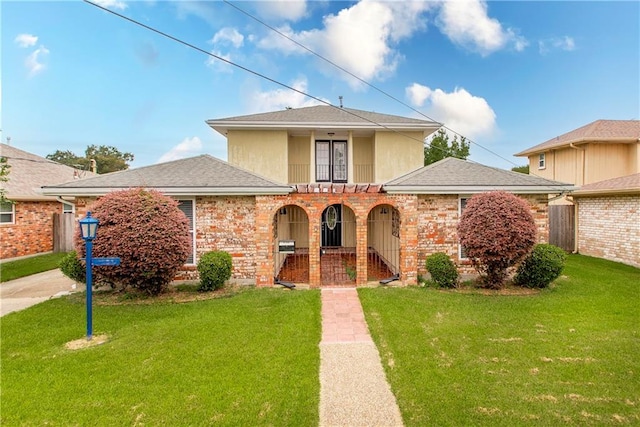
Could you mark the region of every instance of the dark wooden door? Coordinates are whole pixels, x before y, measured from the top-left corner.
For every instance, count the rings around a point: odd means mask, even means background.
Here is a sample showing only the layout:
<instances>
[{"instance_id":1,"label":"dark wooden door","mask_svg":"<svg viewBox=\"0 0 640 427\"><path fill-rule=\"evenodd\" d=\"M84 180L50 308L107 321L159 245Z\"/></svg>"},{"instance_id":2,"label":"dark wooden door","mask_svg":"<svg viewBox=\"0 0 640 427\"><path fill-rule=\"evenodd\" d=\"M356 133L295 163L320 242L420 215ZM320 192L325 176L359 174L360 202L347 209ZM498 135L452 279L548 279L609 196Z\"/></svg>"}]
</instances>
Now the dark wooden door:
<instances>
[{"instance_id":1,"label":"dark wooden door","mask_svg":"<svg viewBox=\"0 0 640 427\"><path fill-rule=\"evenodd\" d=\"M323 211L322 218L322 224L321 228L322 232L322 240L321 245L324 247L337 247L342 246L342 207L339 203L328 207Z\"/></svg>"}]
</instances>

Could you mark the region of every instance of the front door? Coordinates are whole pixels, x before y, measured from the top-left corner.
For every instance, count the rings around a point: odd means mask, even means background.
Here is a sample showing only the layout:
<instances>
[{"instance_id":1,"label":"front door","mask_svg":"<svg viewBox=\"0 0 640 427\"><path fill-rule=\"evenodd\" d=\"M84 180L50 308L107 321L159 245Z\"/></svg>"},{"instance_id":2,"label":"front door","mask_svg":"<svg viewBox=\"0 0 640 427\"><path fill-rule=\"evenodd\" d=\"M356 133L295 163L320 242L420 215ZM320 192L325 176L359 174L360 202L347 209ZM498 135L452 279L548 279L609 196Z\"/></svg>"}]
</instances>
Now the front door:
<instances>
[{"instance_id":1,"label":"front door","mask_svg":"<svg viewBox=\"0 0 640 427\"><path fill-rule=\"evenodd\" d=\"M322 232L322 238L321 245L324 247L337 247L342 246L342 206L339 204L335 204L328 207L323 211L321 228Z\"/></svg>"}]
</instances>

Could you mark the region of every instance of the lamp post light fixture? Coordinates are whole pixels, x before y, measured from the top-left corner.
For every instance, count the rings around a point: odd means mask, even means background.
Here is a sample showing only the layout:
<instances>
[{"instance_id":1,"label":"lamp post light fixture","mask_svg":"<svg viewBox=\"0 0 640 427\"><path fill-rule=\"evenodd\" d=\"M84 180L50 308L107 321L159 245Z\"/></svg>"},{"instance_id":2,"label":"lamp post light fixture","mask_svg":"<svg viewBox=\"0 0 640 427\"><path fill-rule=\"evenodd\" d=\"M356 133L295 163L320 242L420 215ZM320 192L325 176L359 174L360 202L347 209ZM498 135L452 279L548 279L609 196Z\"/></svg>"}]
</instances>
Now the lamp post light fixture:
<instances>
[{"instance_id":1,"label":"lamp post light fixture","mask_svg":"<svg viewBox=\"0 0 640 427\"><path fill-rule=\"evenodd\" d=\"M96 218L91 217L91 212L87 212L86 218L79 220L81 235L85 242L86 250L86 254L85 258L86 264L86 289L87 323L87 339L89 342L92 338L93 333L92 328L92 268L93 264L92 249L92 241L95 239L99 222Z\"/></svg>"}]
</instances>

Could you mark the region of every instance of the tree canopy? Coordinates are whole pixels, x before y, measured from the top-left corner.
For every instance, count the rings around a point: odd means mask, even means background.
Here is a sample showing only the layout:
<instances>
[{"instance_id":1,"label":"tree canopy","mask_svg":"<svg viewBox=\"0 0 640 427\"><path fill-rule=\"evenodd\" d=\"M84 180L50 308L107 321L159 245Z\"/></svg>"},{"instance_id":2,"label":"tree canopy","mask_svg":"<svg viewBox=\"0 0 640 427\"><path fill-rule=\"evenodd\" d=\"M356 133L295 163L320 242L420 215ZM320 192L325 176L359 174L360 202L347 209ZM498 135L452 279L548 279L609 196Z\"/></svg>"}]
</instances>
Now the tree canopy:
<instances>
[{"instance_id":1,"label":"tree canopy","mask_svg":"<svg viewBox=\"0 0 640 427\"><path fill-rule=\"evenodd\" d=\"M4 183L10 181L8 176L10 171L10 165L9 165L6 157L0 157L0 185L0 198L0 202L5 202L7 201L5 192Z\"/></svg>"},{"instance_id":2,"label":"tree canopy","mask_svg":"<svg viewBox=\"0 0 640 427\"><path fill-rule=\"evenodd\" d=\"M522 166L516 166L510 169L513 171L525 174L529 174L529 165L524 165Z\"/></svg>"},{"instance_id":3,"label":"tree canopy","mask_svg":"<svg viewBox=\"0 0 640 427\"><path fill-rule=\"evenodd\" d=\"M454 136L452 141L450 141L449 136L443 128L440 128L425 146L424 151L424 166L434 163L447 157L453 157L461 159L465 159L469 156L470 150L470 144L464 136L461 136L459 140L457 135Z\"/></svg>"},{"instance_id":4,"label":"tree canopy","mask_svg":"<svg viewBox=\"0 0 640 427\"><path fill-rule=\"evenodd\" d=\"M84 157L79 156L68 150L65 151L57 150L53 153L46 156L47 159L79 169L90 170L92 159L96 161L98 175L121 170L125 170L129 168L129 163L134 160L134 154L127 152L120 152L116 147L103 145L99 146L93 145L89 145L85 151Z\"/></svg>"}]
</instances>

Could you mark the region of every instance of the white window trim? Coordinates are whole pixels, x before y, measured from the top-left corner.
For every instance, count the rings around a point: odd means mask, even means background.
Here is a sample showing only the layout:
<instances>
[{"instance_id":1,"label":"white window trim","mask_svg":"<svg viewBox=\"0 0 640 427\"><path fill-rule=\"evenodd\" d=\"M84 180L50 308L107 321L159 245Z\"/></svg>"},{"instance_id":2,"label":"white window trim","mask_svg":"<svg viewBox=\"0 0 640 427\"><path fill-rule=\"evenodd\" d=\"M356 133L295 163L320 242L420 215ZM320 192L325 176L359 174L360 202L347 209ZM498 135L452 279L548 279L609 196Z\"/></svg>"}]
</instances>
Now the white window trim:
<instances>
[{"instance_id":1,"label":"white window trim","mask_svg":"<svg viewBox=\"0 0 640 427\"><path fill-rule=\"evenodd\" d=\"M0 225L11 225L15 224L15 217L16 219L15 210L15 203L13 203L8 201L3 203L9 204L11 207L11 211L6 211L1 209L1 206L0 209L0 213L3 215L11 214L11 221L7 222L0 222Z\"/></svg>"},{"instance_id":2,"label":"white window trim","mask_svg":"<svg viewBox=\"0 0 640 427\"><path fill-rule=\"evenodd\" d=\"M546 169L546 153L540 153L538 156L538 170L541 170Z\"/></svg>"},{"instance_id":3,"label":"white window trim","mask_svg":"<svg viewBox=\"0 0 640 427\"><path fill-rule=\"evenodd\" d=\"M197 230L196 221L196 211L197 213L196 205L196 201L195 197L193 198L176 197L175 199L179 202L182 201L192 201L192 206L193 228L190 227L189 231L191 235L192 241L192 256L193 262L189 263L185 263L184 265L191 266L197 264L196 253L196 228Z\"/></svg>"},{"instance_id":4,"label":"white window trim","mask_svg":"<svg viewBox=\"0 0 640 427\"><path fill-rule=\"evenodd\" d=\"M462 215L462 201L470 199L473 195L460 195L458 199L458 217L459 221ZM458 245L458 259L461 260L469 260L469 258L464 256L463 257L462 247L459 242Z\"/></svg>"},{"instance_id":5,"label":"white window trim","mask_svg":"<svg viewBox=\"0 0 640 427\"><path fill-rule=\"evenodd\" d=\"M66 203L62 202L62 213L69 213L74 214L75 212L75 205L71 203ZM66 206L70 206L71 209L70 210L66 209Z\"/></svg>"}]
</instances>

